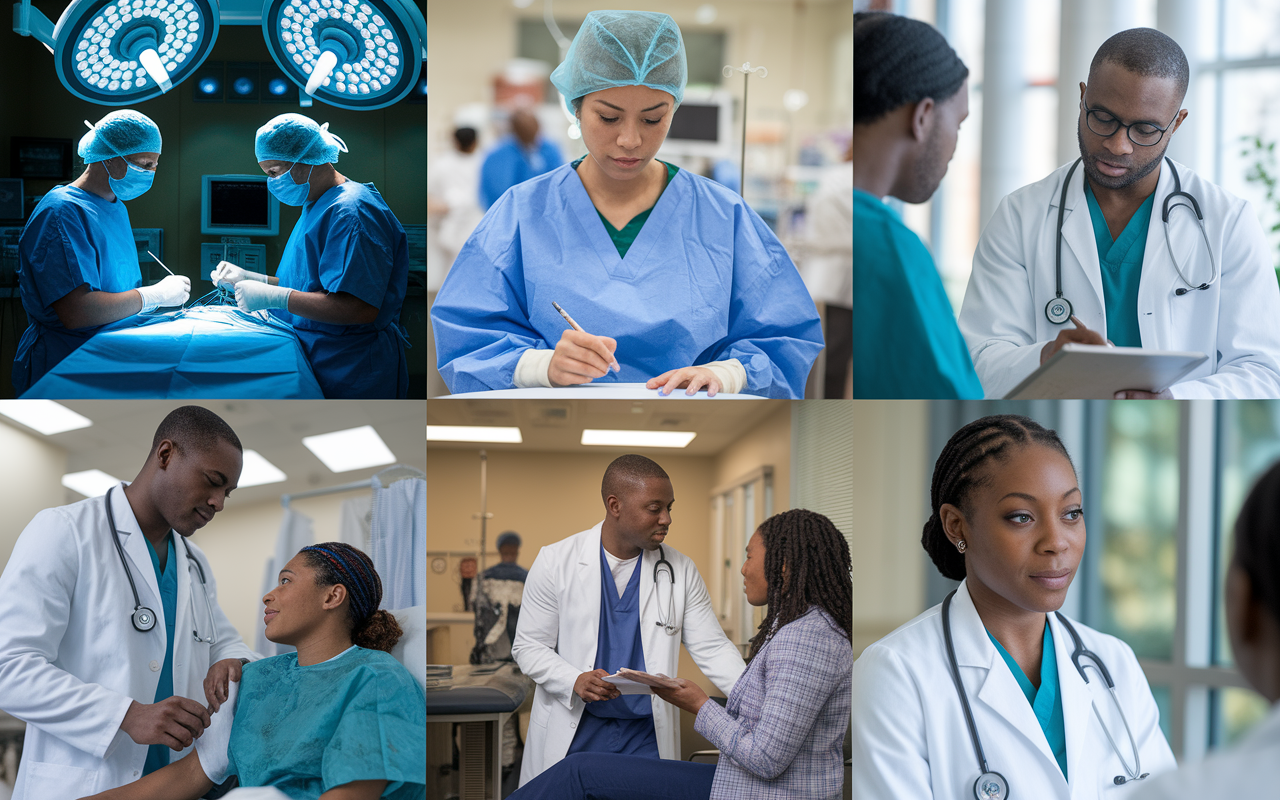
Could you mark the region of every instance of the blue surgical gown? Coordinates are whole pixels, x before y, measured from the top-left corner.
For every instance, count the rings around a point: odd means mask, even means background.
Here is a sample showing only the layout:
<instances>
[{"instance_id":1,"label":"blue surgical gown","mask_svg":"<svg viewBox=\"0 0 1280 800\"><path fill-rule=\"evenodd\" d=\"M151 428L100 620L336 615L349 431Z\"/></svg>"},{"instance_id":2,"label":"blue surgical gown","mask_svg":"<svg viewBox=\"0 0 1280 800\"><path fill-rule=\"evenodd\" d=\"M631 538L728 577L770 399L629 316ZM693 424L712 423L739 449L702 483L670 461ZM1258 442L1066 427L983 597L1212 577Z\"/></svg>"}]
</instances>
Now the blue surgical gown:
<instances>
[{"instance_id":1,"label":"blue surgical gown","mask_svg":"<svg viewBox=\"0 0 1280 800\"><path fill-rule=\"evenodd\" d=\"M273 786L295 800L313 800L334 787L362 780L385 780L389 782L381 797L390 800L421 800L426 789L425 697L418 683L398 661L387 653L356 647L336 658L310 666L298 666L296 652L245 664L228 749L228 775L238 775L241 787Z\"/></svg>"},{"instance_id":2,"label":"blue surgical gown","mask_svg":"<svg viewBox=\"0 0 1280 800\"><path fill-rule=\"evenodd\" d=\"M802 398L807 375L823 344L817 311L790 257L769 228L741 198L716 183L681 169L671 180L624 258L620 256L574 169L566 166L512 188L491 208L458 255L431 309L440 373L453 393L511 388L518 358L528 349L553 349L568 325L551 304L557 302L588 332L616 339L620 371L595 379L592 383L644 382L671 369L737 358L746 370L746 393L779 398Z\"/></svg>"},{"instance_id":3,"label":"blue surgical gown","mask_svg":"<svg viewBox=\"0 0 1280 800\"><path fill-rule=\"evenodd\" d=\"M482 208L488 209L511 187L561 166L564 160L557 145L539 136L533 148L525 148L512 136L508 136L486 155L481 168L479 188L479 200Z\"/></svg>"},{"instance_id":4,"label":"blue surgical gown","mask_svg":"<svg viewBox=\"0 0 1280 800\"><path fill-rule=\"evenodd\" d=\"M52 304L86 283L91 291L119 293L140 287L141 274L128 214L124 202L110 202L77 187L59 186L48 192L35 209L20 237L18 273L21 299L29 324L17 347L12 379L19 396L55 365L94 335L100 326L72 329L62 326Z\"/></svg>"},{"instance_id":5,"label":"blue surgical gown","mask_svg":"<svg viewBox=\"0 0 1280 800\"><path fill-rule=\"evenodd\" d=\"M289 237L276 274L280 285L303 292L347 292L379 310L374 323L342 325L314 321L279 309L271 312L295 329L325 398L405 398L409 387L404 334L398 322L408 287L408 251L405 231L373 185L347 181L304 205L302 215Z\"/></svg>"}]
</instances>

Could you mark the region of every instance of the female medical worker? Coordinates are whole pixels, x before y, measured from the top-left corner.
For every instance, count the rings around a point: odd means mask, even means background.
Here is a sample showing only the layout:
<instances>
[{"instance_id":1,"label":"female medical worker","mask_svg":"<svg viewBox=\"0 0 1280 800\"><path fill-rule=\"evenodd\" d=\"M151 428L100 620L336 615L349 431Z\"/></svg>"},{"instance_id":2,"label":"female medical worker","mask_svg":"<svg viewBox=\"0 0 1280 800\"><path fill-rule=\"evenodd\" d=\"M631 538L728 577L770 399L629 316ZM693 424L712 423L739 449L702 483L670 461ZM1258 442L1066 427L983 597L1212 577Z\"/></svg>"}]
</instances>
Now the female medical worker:
<instances>
[{"instance_id":1,"label":"female medical worker","mask_svg":"<svg viewBox=\"0 0 1280 800\"><path fill-rule=\"evenodd\" d=\"M151 188L161 152L161 135L153 120L134 110L117 110L106 115L81 138L77 150L87 168L73 183L50 190L37 206L20 237L18 273L21 299L30 324L18 344L12 378L14 388L19 395L97 332L100 326L164 306L180 306L189 298L190 278L170 275L153 286L141 286L141 273L126 204Z\"/></svg>"},{"instance_id":2,"label":"female medical worker","mask_svg":"<svg viewBox=\"0 0 1280 800\"><path fill-rule=\"evenodd\" d=\"M441 374L452 392L609 382L644 382L667 393L677 388L799 398L823 341L817 312L794 265L772 232L743 200L720 185L655 159L683 96L686 77L685 49L676 23L666 14L630 11L594 11L587 15L564 60L550 77L576 115L588 156L509 189L490 209L456 259L431 310ZM552 304L557 303L587 331L574 330Z\"/></svg>"},{"instance_id":3,"label":"female medical worker","mask_svg":"<svg viewBox=\"0 0 1280 800\"><path fill-rule=\"evenodd\" d=\"M1080 561L1086 539L1080 492L1072 463L1057 434L1022 416L996 416L976 420L953 435L936 462L931 491L932 515L924 528L923 544L944 577L963 581L941 606L929 610L865 650L853 667L853 797L951 800L1002 800L1007 797L1066 800L1125 797L1144 775L1174 768L1172 752L1159 728L1157 706L1132 650L1124 643L1057 614ZM1114 682L1114 694L1106 691L1102 671Z\"/></svg>"},{"instance_id":4,"label":"female medical worker","mask_svg":"<svg viewBox=\"0 0 1280 800\"><path fill-rule=\"evenodd\" d=\"M254 152L268 179L268 190L283 203L304 208L290 236L273 278L223 261L210 274L211 281L234 287L238 307L247 312L267 309L294 327L325 398L406 398L408 378L405 348L406 336L398 321L407 290L408 254L405 231L374 186L349 180L332 167L347 146L323 126L300 114L289 113L275 117L257 131Z\"/></svg>"},{"instance_id":5,"label":"female medical worker","mask_svg":"<svg viewBox=\"0 0 1280 800\"><path fill-rule=\"evenodd\" d=\"M1232 651L1237 666L1247 682L1271 704L1271 712L1235 745L1200 761L1154 780L1135 796L1135 800L1197 800L1201 798L1259 798L1274 797L1280 784L1280 663L1280 568L1280 462L1269 469L1256 484L1242 506L1235 528L1235 546L1225 585L1225 608Z\"/></svg>"}]
</instances>

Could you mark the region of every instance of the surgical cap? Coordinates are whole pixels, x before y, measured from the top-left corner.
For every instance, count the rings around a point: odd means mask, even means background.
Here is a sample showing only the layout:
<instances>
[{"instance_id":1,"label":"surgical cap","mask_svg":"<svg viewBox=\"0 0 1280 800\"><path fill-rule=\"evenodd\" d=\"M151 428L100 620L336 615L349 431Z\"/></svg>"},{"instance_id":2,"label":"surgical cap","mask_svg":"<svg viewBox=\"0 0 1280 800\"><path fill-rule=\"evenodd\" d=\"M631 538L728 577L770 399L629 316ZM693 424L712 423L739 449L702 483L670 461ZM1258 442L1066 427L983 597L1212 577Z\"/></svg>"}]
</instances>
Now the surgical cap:
<instances>
[{"instance_id":1,"label":"surgical cap","mask_svg":"<svg viewBox=\"0 0 1280 800\"><path fill-rule=\"evenodd\" d=\"M593 92L621 86L642 85L672 94L677 106L681 103L687 78L686 54L679 28L670 16L660 13L633 11L594 11L589 13L577 33L563 62L551 73L551 81L564 97L571 110L571 102Z\"/></svg>"},{"instance_id":2,"label":"surgical cap","mask_svg":"<svg viewBox=\"0 0 1280 800\"><path fill-rule=\"evenodd\" d=\"M77 152L86 164L98 162L119 156L125 156L145 152L161 153L162 142L160 131L151 119L137 111L127 109L110 112L95 125L85 120L90 130L79 141Z\"/></svg>"},{"instance_id":3,"label":"surgical cap","mask_svg":"<svg viewBox=\"0 0 1280 800\"><path fill-rule=\"evenodd\" d=\"M276 117L257 130L255 141L255 155L259 162L273 160L314 165L338 162L340 152L349 152L345 143L339 137L328 132L328 122L320 125L308 117L295 113L287 113Z\"/></svg>"},{"instance_id":4,"label":"surgical cap","mask_svg":"<svg viewBox=\"0 0 1280 800\"><path fill-rule=\"evenodd\" d=\"M501 550L506 544L511 544L517 547L521 547L522 541L519 535L513 531L507 531L498 536L496 542L496 549Z\"/></svg>"}]
</instances>

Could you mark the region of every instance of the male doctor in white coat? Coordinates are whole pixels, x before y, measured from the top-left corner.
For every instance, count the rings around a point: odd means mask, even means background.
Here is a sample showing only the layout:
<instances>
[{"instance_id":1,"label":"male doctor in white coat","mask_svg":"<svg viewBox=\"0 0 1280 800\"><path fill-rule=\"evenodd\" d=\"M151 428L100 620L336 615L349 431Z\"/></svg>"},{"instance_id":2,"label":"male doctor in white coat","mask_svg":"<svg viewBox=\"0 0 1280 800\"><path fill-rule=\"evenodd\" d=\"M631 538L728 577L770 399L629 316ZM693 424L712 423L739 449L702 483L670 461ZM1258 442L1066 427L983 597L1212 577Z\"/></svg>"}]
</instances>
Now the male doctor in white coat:
<instances>
[{"instance_id":1,"label":"male doctor in white coat","mask_svg":"<svg viewBox=\"0 0 1280 800\"><path fill-rule=\"evenodd\" d=\"M148 459L133 483L114 486L107 495L40 512L21 534L0 579L0 708L27 723L22 760L13 797L17 800L71 800L127 784L166 763L171 752L189 748L210 722L205 702L211 685L229 675L239 678L240 659L256 659L218 606L213 574L205 555L186 539L211 520L239 481L243 449L231 428L211 411L190 405L171 412L159 426ZM212 619L197 582L203 570Z\"/></svg>"},{"instance_id":2,"label":"male doctor in white coat","mask_svg":"<svg viewBox=\"0 0 1280 800\"><path fill-rule=\"evenodd\" d=\"M1173 136L1189 112L1180 108L1189 80L1188 60L1176 42L1156 30L1140 28L1120 32L1103 43L1092 61L1087 84L1082 83L1078 135L1081 159L1004 198L979 240L959 323L987 398L1004 397L1067 342L1205 353L1209 359L1159 396L1178 398L1280 398L1280 294L1271 250L1251 205L1163 156ZM1007 131L1008 136L1047 135L1043 123L1026 119L1024 127ZM1152 386L1133 386L1116 394L1117 399L1155 397ZM1061 286L1054 265L1061 249ZM1060 204L1064 208L1060 243L1058 231Z\"/></svg>"},{"instance_id":3,"label":"male doctor in white coat","mask_svg":"<svg viewBox=\"0 0 1280 800\"><path fill-rule=\"evenodd\" d=\"M601 485L607 518L593 527L542 549L529 572L512 654L522 671L537 683L520 778L522 786L572 752L600 752L680 759L678 709L649 694L620 695L618 688L602 679L623 667L676 677L681 641L705 675L728 696L746 666L738 650L725 635L712 608L706 587L691 559L663 544L668 532L674 495L670 479L657 463L640 455L622 455L608 466Z\"/></svg>"}]
</instances>

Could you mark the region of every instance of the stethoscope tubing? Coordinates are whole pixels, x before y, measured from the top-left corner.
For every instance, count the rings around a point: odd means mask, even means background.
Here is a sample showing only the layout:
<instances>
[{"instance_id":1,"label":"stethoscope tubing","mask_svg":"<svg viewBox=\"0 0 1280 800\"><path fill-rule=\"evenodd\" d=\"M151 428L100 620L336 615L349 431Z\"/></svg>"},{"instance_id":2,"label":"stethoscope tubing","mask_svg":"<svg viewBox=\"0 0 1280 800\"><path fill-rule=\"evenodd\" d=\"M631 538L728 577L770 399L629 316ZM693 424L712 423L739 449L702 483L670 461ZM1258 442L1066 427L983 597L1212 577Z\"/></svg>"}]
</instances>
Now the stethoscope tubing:
<instances>
[{"instance_id":1,"label":"stethoscope tubing","mask_svg":"<svg viewBox=\"0 0 1280 800\"><path fill-rule=\"evenodd\" d=\"M658 574L662 567L666 566L670 587L668 609L665 622L660 614L661 610L660 593L658 599L657 610L659 614L659 619L655 624L662 628L669 635L674 635L678 630L674 624L674 571L670 562L665 559L665 552L660 544L658 548L659 558L655 565L653 574L655 585L655 593L658 593Z\"/></svg>"}]
</instances>

